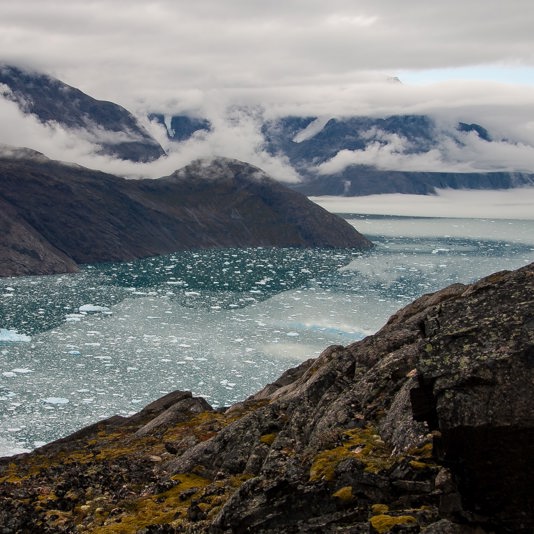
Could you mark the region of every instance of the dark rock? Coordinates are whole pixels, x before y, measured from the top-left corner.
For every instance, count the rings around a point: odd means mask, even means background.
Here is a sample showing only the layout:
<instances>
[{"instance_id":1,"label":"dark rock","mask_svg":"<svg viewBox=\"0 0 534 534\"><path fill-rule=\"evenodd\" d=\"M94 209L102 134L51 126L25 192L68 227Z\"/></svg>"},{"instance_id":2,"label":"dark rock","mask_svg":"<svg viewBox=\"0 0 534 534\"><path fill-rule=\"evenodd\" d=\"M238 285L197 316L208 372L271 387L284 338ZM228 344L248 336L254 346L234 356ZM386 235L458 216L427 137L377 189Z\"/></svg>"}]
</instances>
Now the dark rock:
<instances>
[{"instance_id":1,"label":"dark rock","mask_svg":"<svg viewBox=\"0 0 534 534\"><path fill-rule=\"evenodd\" d=\"M344 220L324 210L304 197L271 179L256 167L234 160L219 159L209 162L196 162L168 177L155 180L129 180L79 167L49 160L36 153L15 151L14 157L0 157L0 205L3 209L1 218L9 229L0 238L0 275L39 274L76 270L76 263L123 261L195 248L250 247L337 247L368 248L373 245Z\"/></svg>"},{"instance_id":2,"label":"dark rock","mask_svg":"<svg viewBox=\"0 0 534 534\"><path fill-rule=\"evenodd\" d=\"M161 114L153 113L148 117L151 121L155 121L165 127L168 138L178 142L184 141L189 139L195 134L212 131L211 123L206 119L199 118L186 115L179 115L170 117L170 123L166 123L165 116Z\"/></svg>"},{"instance_id":3,"label":"dark rock","mask_svg":"<svg viewBox=\"0 0 534 534\"><path fill-rule=\"evenodd\" d=\"M136 436L141 436L162 431L172 425L186 421L190 419L195 415L204 412L212 410L211 406L202 398L186 398L178 401L164 411L159 415L151 420L136 432Z\"/></svg>"},{"instance_id":4,"label":"dark rock","mask_svg":"<svg viewBox=\"0 0 534 534\"><path fill-rule=\"evenodd\" d=\"M17 209L0 198L0 226L3 230L0 234L0 272L1 276L34 275L62 272L78 272L78 267L74 260L55 247L20 216Z\"/></svg>"}]
</instances>

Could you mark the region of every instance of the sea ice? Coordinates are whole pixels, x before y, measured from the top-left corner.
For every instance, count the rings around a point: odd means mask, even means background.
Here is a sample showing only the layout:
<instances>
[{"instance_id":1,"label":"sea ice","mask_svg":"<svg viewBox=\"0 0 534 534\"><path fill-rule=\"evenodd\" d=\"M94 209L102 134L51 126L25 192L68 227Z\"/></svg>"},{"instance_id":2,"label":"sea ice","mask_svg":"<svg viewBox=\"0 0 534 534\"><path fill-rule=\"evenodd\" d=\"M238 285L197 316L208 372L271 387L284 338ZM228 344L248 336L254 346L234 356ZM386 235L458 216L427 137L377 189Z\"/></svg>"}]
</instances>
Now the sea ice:
<instances>
[{"instance_id":1,"label":"sea ice","mask_svg":"<svg viewBox=\"0 0 534 534\"><path fill-rule=\"evenodd\" d=\"M85 304L79 307L79 312L92 313L111 313L111 311L108 307L104 306L95 305L89 304Z\"/></svg>"},{"instance_id":2,"label":"sea ice","mask_svg":"<svg viewBox=\"0 0 534 534\"><path fill-rule=\"evenodd\" d=\"M69 400L65 398L57 397L49 397L44 399L43 398L43 402L50 404L61 405L69 403Z\"/></svg>"},{"instance_id":3,"label":"sea ice","mask_svg":"<svg viewBox=\"0 0 534 534\"><path fill-rule=\"evenodd\" d=\"M31 337L23 334L19 334L16 330L11 330L0 328L0 343L21 342L31 342Z\"/></svg>"}]
</instances>

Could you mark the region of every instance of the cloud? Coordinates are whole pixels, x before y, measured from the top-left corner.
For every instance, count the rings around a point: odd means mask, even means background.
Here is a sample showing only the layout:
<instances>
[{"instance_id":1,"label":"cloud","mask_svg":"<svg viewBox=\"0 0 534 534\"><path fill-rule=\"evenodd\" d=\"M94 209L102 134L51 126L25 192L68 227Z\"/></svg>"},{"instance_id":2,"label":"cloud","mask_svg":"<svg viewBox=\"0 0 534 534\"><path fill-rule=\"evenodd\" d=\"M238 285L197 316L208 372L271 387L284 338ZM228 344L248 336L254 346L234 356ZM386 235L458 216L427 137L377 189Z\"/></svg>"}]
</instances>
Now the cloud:
<instances>
[{"instance_id":1,"label":"cloud","mask_svg":"<svg viewBox=\"0 0 534 534\"><path fill-rule=\"evenodd\" d=\"M136 165L112 161L96 154L103 133L85 139L53 125L45 126L10 115L14 125L0 134L0 141L34 148L56 158L133 176L167 174L198 156L221 155L245 159L288 181L298 179L286 161L264 153L256 123L244 111L237 122L226 114L226 109L254 109L261 104L266 119L291 114L304 116L387 115L425 112L444 122L477 122L486 127L499 142L493 153L475 140L467 140L468 150L459 151L453 146L442 146L426 154L411 155L391 141L371 146L363 154L341 153L330 165L340 167L357 158L384 166L399 165L405 169L434 168L442 164L458 170L478 167L532 169L530 145L534 146L534 94L532 85L511 83L505 78L517 68L534 73L534 42L530 23L534 15L534 5L530 0L470 2L455 0L445 3L414 0L399 8L397 0L376 2L369 0L276 0L270 3L247 0L83 0L29 0L0 3L0 60L40 69L97 98L119 103L142 118L150 111L172 114L193 113L211 120L216 130L178 146L168 146L170 155L151 165ZM391 83L389 79L404 72L423 73L428 70L486 68L496 73L493 80L466 79L422 85ZM148 125L166 143L155 125ZM5 103L0 103L2 114L8 113Z\"/></svg>"},{"instance_id":2,"label":"cloud","mask_svg":"<svg viewBox=\"0 0 534 534\"><path fill-rule=\"evenodd\" d=\"M353 165L365 165L384 170L440 172L480 172L503 171L534 172L534 146L519 141L515 142L504 139L496 139L490 142L482 139L474 132L460 132L449 125L448 132L445 128L437 135L438 145L424 152L413 152L417 148L409 140L398 135L373 129L363 134L371 140L364 149L354 150L341 150L332 158L316 167L317 174L326 175L339 173Z\"/></svg>"},{"instance_id":3,"label":"cloud","mask_svg":"<svg viewBox=\"0 0 534 534\"><path fill-rule=\"evenodd\" d=\"M223 108L210 116L214 128L212 132L200 132L185 142L175 143L168 140L163 125L144 119L143 124L158 141L162 144L168 155L150 163L137 163L117 159L100 154L101 147L99 142L120 142L131 139L127 134L106 131L100 129L91 131L67 129L56 123L41 124L34 116L23 113L14 102L0 97L0 123L9 125L9 128L0 129L0 144L12 146L27 147L42 153L52 159L75 163L88 167L131 178L157 178L169 175L176 170L199 158L205 159L220 156L229 157L249 162L261 168L273 177L286 182L294 182L299 180L299 176L284 158L274 157L263 150L263 138L260 132L260 122L246 110L234 109L229 111Z\"/></svg>"},{"instance_id":4,"label":"cloud","mask_svg":"<svg viewBox=\"0 0 534 534\"><path fill-rule=\"evenodd\" d=\"M520 188L508 190L492 191L439 190L437 195L386 194L357 197L314 197L313 201L333 213L376 214L429 217L500 219L515 219L534 220L534 212L532 208L534 201L534 188ZM494 239L508 240L512 238L517 242L534 245L534 237L528 224L522 233L511 237L508 230L502 226L499 234L494 233L498 230L494 228L490 231ZM397 221L390 228L391 235L399 235L409 236L413 229L403 226L401 221ZM429 222L425 227L428 236L443 237L443 227L438 225L435 230ZM456 236L465 235L464 229L456 225L448 225L447 235ZM488 225L485 221L479 228L481 237L488 238ZM365 227L365 222L358 218L357 225L363 233L373 233L370 229ZM386 230L382 228L380 232L383 235Z\"/></svg>"},{"instance_id":5,"label":"cloud","mask_svg":"<svg viewBox=\"0 0 534 534\"><path fill-rule=\"evenodd\" d=\"M369 76L394 76L399 71L486 65L534 66L531 25L534 7L529 0L472 2L451 1L446 3L411 1L399 9L397 0L372 1L334 0L277 0L273 2L200 0L96 0L88 1L26 0L22 2L3 2L0 8L0 49L5 60L20 61L39 67L96 96L118 102L129 108L144 101L157 105L184 98L196 91L280 89L300 87L300 100L307 101L307 91L318 87L343 88Z\"/></svg>"}]
</instances>

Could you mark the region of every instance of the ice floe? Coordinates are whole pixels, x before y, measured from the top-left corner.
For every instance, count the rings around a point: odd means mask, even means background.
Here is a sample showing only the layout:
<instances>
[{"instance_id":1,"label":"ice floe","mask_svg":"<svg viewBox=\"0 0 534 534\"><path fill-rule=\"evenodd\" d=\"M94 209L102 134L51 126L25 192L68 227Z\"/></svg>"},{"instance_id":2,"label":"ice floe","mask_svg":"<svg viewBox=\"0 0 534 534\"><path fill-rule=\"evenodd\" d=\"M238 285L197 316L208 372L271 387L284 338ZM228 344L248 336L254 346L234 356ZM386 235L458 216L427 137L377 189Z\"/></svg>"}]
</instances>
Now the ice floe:
<instances>
[{"instance_id":1,"label":"ice floe","mask_svg":"<svg viewBox=\"0 0 534 534\"><path fill-rule=\"evenodd\" d=\"M8 343L27 342L31 342L31 336L20 334L15 330L11 330L2 328L0 328L0 343Z\"/></svg>"},{"instance_id":2,"label":"ice floe","mask_svg":"<svg viewBox=\"0 0 534 534\"><path fill-rule=\"evenodd\" d=\"M79 312L82 313L96 313L111 314L111 309L105 306L104 306L89 304L85 304L79 307Z\"/></svg>"}]
</instances>

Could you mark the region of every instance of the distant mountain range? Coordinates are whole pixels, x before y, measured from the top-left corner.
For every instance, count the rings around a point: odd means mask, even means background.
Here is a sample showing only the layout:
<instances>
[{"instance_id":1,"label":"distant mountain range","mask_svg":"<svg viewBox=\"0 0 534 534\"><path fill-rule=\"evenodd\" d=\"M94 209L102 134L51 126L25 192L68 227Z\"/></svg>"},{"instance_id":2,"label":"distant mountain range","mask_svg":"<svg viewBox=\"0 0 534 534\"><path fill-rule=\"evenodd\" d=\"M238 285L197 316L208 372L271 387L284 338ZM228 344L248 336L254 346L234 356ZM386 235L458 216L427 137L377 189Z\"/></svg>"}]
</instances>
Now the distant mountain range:
<instances>
[{"instance_id":1,"label":"distant mountain range","mask_svg":"<svg viewBox=\"0 0 534 534\"><path fill-rule=\"evenodd\" d=\"M329 171L320 169L338 157L352 152L385 149L394 145L393 151L408 157L422 155L438 148L444 141L459 147L465 142L465 134L470 134L489 145L493 142L490 132L479 124L458 122L453 129L442 131L431 117L423 115L396 115L383 118L365 117L347 117L343 118L287 116L272 120L265 120L258 126L265 141L261 149L272 156L286 160L303 180L297 184L288 184L294 189L311 196L331 195L338 196L356 196L389 193L434 194L438 188L468 189L504 189L534 185L534 173L498 171L488 172L472 172L387 170L368 164L350 163ZM182 142L200 134L207 134L214 128L208 119L184 116L168 116L154 114L150 117L166 128L169 141Z\"/></svg>"},{"instance_id":2,"label":"distant mountain range","mask_svg":"<svg viewBox=\"0 0 534 534\"><path fill-rule=\"evenodd\" d=\"M397 115L382 117L351 116L347 117L285 116L267 120L261 109L255 109L248 118L253 117L261 143L253 149L268 157L277 158L302 178L301 183L289 185L305 195L340 195L351 196L386 193L432 194L439 188L499 189L534 185L534 174L526 172L453 172L440 169L439 163L432 166L432 171L417 171L418 165L395 165L397 161L424 160L430 155L440 154L440 147L446 145L461 153L468 143L476 143L490 154L499 141L482 124L459 122L444 129L428 115ZM209 137L220 127L208 117L176 114L149 113L147 117L136 119L130 112L115 103L99 101L48 75L29 71L12 66L0 66L0 96L15 102L23 113L32 114L41 122L58 124L99 146L100 152L121 159L147 163L166 155L164 149L140 123L147 120L160 125L167 134L169 151L185 142L209 143ZM380 153L391 159L389 166L377 164ZM232 116L228 121L239 127L239 120Z\"/></svg>"},{"instance_id":3,"label":"distant mountain range","mask_svg":"<svg viewBox=\"0 0 534 534\"><path fill-rule=\"evenodd\" d=\"M78 166L50 160L40 154L27 149L8 151L4 148L0 165L0 276L59 273L76 271L78 263L120 261L163 254L185 249L202 248L271 246L368 248L373 245L344 220L324 210L303 196L270 178L258 168L236 160L220 158L209 161L197 161L167 177L155 180L129 180Z\"/></svg>"}]
</instances>

